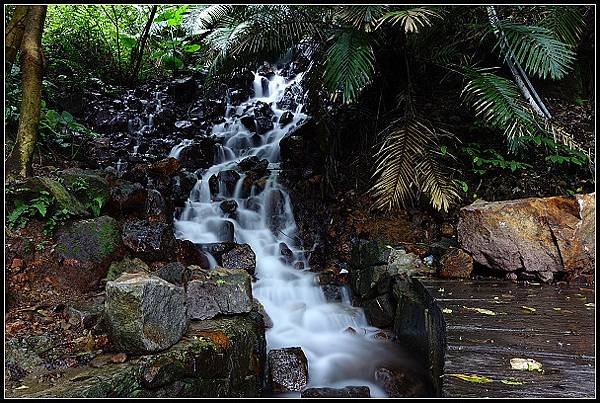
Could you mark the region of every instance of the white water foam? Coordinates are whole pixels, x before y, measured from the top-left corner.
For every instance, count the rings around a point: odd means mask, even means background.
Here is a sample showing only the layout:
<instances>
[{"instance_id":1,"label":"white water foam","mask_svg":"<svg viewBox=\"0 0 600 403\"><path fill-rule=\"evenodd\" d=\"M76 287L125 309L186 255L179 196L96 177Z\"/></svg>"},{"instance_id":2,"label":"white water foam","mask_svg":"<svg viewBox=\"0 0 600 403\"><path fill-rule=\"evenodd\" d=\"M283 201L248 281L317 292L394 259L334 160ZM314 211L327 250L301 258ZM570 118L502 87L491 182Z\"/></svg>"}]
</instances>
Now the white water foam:
<instances>
[{"instance_id":1,"label":"white water foam","mask_svg":"<svg viewBox=\"0 0 600 403\"><path fill-rule=\"evenodd\" d=\"M213 135L221 139L223 144L218 151L215 164L204 172L191 192L185 208L175 223L176 237L198 243L207 243L224 241L221 229L224 220L233 223L235 243L248 243L256 255L256 280L253 284L253 294L263 305L274 325L266 333L268 349L300 346L307 357L309 365L309 387L369 386L373 397L387 396L374 380L374 371L381 366L394 367L407 362L406 354L395 343L373 337L379 329L369 326L362 308L351 306L349 295L345 289L342 303L328 303L315 275L311 272L302 244L298 239L292 204L287 191L278 181L279 147L280 140L308 116L300 112L302 105L295 109L292 122L281 129L278 119L285 112L276 105L288 87L301 80L301 75L290 81L277 74L268 79L256 74L253 87L256 94L238 107L228 105L224 122L213 127ZM263 189L253 188L249 196L242 194L243 172L231 195L221 182L218 195L211 195L209 179L220 172L237 168L237 163L246 157L253 155L267 159L272 172ZM249 112L258 100L270 104L274 118L274 128L261 136L251 133L240 121L241 114ZM284 200L283 213L276 231L272 230L272 206L274 195ZM293 252L295 263L302 262L304 270L282 262L279 245L284 241ZM218 205L223 201L232 199L238 203L236 219L228 218ZM173 148L170 155L175 157L190 143L185 141ZM345 331L349 327L356 329L356 335Z\"/></svg>"}]
</instances>

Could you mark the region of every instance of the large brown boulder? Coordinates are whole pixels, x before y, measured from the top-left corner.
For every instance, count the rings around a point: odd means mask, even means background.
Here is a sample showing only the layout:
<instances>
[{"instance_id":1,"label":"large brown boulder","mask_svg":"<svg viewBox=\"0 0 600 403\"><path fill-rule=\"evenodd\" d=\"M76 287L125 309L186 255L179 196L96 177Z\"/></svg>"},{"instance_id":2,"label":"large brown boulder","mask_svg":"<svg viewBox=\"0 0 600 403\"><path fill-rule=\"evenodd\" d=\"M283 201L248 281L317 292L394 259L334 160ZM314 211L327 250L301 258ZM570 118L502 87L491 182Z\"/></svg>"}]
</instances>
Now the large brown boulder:
<instances>
[{"instance_id":1,"label":"large brown boulder","mask_svg":"<svg viewBox=\"0 0 600 403\"><path fill-rule=\"evenodd\" d=\"M567 280L583 275L593 275L595 260L595 193L582 195L535 198L495 202L478 201L461 209L457 232L460 246L472 255L476 262L485 266L508 273L521 271L536 273L543 281L551 281L556 273L567 273Z\"/></svg>"}]
</instances>

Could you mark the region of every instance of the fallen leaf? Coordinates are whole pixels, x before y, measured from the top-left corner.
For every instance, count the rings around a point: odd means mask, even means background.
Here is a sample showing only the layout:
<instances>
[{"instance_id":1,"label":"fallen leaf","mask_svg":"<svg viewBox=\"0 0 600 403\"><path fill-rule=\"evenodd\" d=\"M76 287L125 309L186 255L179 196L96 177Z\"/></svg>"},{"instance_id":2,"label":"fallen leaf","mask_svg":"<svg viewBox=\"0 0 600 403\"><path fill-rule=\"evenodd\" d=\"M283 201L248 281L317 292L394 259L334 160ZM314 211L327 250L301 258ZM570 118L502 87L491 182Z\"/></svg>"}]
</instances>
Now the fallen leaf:
<instances>
[{"instance_id":1,"label":"fallen leaf","mask_svg":"<svg viewBox=\"0 0 600 403\"><path fill-rule=\"evenodd\" d=\"M556 311L561 311L561 308L554 307L556 308L551 308Z\"/></svg>"},{"instance_id":2,"label":"fallen leaf","mask_svg":"<svg viewBox=\"0 0 600 403\"><path fill-rule=\"evenodd\" d=\"M481 308L471 308L464 306L462 307L465 309L466 309L478 312L479 313L493 316L497 314L496 313L490 310Z\"/></svg>"},{"instance_id":3,"label":"fallen leaf","mask_svg":"<svg viewBox=\"0 0 600 403\"><path fill-rule=\"evenodd\" d=\"M585 306L588 307L595 307L595 304L593 303L586 303Z\"/></svg>"},{"instance_id":4,"label":"fallen leaf","mask_svg":"<svg viewBox=\"0 0 600 403\"><path fill-rule=\"evenodd\" d=\"M451 309L445 308L441 310L443 311L441 312L448 314L452 313L453 311Z\"/></svg>"},{"instance_id":5,"label":"fallen leaf","mask_svg":"<svg viewBox=\"0 0 600 403\"><path fill-rule=\"evenodd\" d=\"M29 387L25 385L21 385L23 386L20 386L14 389L17 390L29 389Z\"/></svg>"},{"instance_id":6,"label":"fallen leaf","mask_svg":"<svg viewBox=\"0 0 600 403\"><path fill-rule=\"evenodd\" d=\"M510 359L511 368L517 370L521 370L534 371L543 372L542 364L537 361L533 359L519 358Z\"/></svg>"},{"instance_id":7,"label":"fallen leaf","mask_svg":"<svg viewBox=\"0 0 600 403\"><path fill-rule=\"evenodd\" d=\"M521 308L522 308L529 311L533 313L534 312L536 312L536 309L534 308L525 306L521 306Z\"/></svg>"},{"instance_id":8,"label":"fallen leaf","mask_svg":"<svg viewBox=\"0 0 600 403\"><path fill-rule=\"evenodd\" d=\"M525 383L520 381L512 379L504 379L500 380L501 383L509 385L522 385Z\"/></svg>"},{"instance_id":9,"label":"fallen leaf","mask_svg":"<svg viewBox=\"0 0 600 403\"><path fill-rule=\"evenodd\" d=\"M119 353L114 355L111 357L111 362L114 363L125 363L123 362L127 361L127 354L123 353Z\"/></svg>"},{"instance_id":10,"label":"fallen leaf","mask_svg":"<svg viewBox=\"0 0 600 403\"><path fill-rule=\"evenodd\" d=\"M468 382L479 383L488 383L493 382L493 380L484 376L481 376L473 374L469 375L463 374L447 374L447 376L451 376Z\"/></svg>"}]
</instances>

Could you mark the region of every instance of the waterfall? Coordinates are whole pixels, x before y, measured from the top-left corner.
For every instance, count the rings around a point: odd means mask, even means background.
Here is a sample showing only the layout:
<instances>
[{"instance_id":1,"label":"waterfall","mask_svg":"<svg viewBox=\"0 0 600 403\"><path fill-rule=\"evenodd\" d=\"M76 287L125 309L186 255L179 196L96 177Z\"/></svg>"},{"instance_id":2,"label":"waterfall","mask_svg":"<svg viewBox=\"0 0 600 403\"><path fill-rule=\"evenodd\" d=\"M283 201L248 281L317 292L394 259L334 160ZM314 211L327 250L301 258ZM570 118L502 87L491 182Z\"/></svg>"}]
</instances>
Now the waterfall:
<instances>
[{"instance_id":1,"label":"waterfall","mask_svg":"<svg viewBox=\"0 0 600 403\"><path fill-rule=\"evenodd\" d=\"M278 109L277 104L287 88L301 80L301 74L289 82L277 73L269 79L256 73L253 85L254 96L236 108L228 106L224 122L213 127L213 135L221 139L222 143L215 158L215 164L205 171L192 190L182 213L174 223L176 236L199 244L231 240L222 228L233 225L234 242L249 244L256 255L256 280L253 284L253 296L262 303L274 326L266 332L267 348L301 347L308 359L310 387L342 387L350 385L370 386L372 396L386 396L374 380L374 371L381 366L395 367L405 355L394 342L373 337L379 329L369 326L362 308L352 307L346 289L340 303L328 302L317 280L316 274L311 271L301 242L297 236L297 227L289 194L278 181L279 141L309 116L300 112L301 106L295 108L292 122L281 128L278 121L285 110ZM268 160L271 173L263 187L254 187L248 192L242 191L245 175L239 171L237 163L248 156L255 156ZM269 104L272 112L273 129L261 135L249 131L241 121L242 114L251 112L258 101ZM215 195L214 177L211 191L210 178L231 170L238 170L239 177L233 190L221 182ZM219 206L223 200L236 200L238 207L235 219L225 214ZM279 247L284 242L293 253L292 263L285 263ZM175 147L170 154L175 157L188 142ZM351 326L356 332L346 331Z\"/></svg>"}]
</instances>

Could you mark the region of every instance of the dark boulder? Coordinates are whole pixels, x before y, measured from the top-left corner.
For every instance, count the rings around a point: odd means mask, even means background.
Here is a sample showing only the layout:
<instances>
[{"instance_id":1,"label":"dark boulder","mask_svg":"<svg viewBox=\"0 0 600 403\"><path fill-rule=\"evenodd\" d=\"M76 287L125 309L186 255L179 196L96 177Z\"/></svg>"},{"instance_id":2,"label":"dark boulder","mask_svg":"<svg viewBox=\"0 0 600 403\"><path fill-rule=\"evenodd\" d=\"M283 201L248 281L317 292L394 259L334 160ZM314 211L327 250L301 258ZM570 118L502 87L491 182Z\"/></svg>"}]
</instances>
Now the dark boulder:
<instances>
[{"instance_id":1,"label":"dark boulder","mask_svg":"<svg viewBox=\"0 0 600 403\"><path fill-rule=\"evenodd\" d=\"M191 277L191 271L185 266L179 262L172 262L160 267L154 274L159 277L168 282L180 286L185 286Z\"/></svg>"},{"instance_id":2,"label":"dark boulder","mask_svg":"<svg viewBox=\"0 0 600 403\"><path fill-rule=\"evenodd\" d=\"M233 196L234 194L237 182L240 178L240 175L236 171L232 170L226 170L224 171L220 171L217 176L217 179L224 189L226 193L226 196Z\"/></svg>"},{"instance_id":3,"label":"dark boulder","mask_svg":"<svg viewBox=\"0 0 600 403\"><path fill-rule=\"evenodd\" d=\"M170 223L173 218L172 210L168 209L167 204L161 193L154 189L150 189L147 191L147 195L144 208L146 217L149 222L155 222Z\"/></svg>"},{"instance_id":4,"label":"dark boulder","mask_svg":"<svg viewBox=\"0 0 600 403\"><path fill-rule=\"evenodd\" d=\"M106 302L105 310L107 323L112 344L120 351L138 354L160 351L170 347L179 341L187 328L187 321L185 299L185 293L182 287L176 286L162 279L143 273L126 273L114 281L108 282L106 286Z\"/></svg>"},{"instance_id":5,"label":"dark boulder","mask_svg":"<svg viewBox=\"0 0 600 403\"><path fill-rule=\"evenodd\" d=\"M203 138L200 140L196 140L191 144L181 150L178 159L181 164L181 168L192 170L195 170L201 168L208 168L213 164L215 151L215 140L210 138Z\"/></svg>"},{"instance_id":6,"label":"dark boulder","mask_svg":"<svg viewBox=\"0 0 600 403\"><path fill-rule=\"evenodd\" d=\"M279 392L300 391L304 389L308 382L308 363L305 355L301 348L297 347L289 347L291 348L275 349L269 351L268 356L269 377L273 392Z\"/></svg>"},{"instance_id":7,"label":"dark boulder","mask_svg":"<svg viewBox=\"0 0 600 403\"><path fill-rule=\"evenodd\" d=\"M281 256L281 258L286 264L290 264L293 262L294 256L293 252L291 250L287 245L286 243L280 241L279 246L279 252Z\"/></svg>"},{"instance_id":8,"label":"dark boulder","mask_svg":"<svg viewBox=\"0 0 600 403\"><path fill-rule=\"evenodd\" d=\"M245 271L252 275L254 275L256 267L256 257L249 244L241 244L236 246L231 250L222 254L220 259L222 267L229 269L240 269Z\"/></svg>"},{"instance_id":9,"label":"dark boulder","mask_svg":"<svg viewBox=\"0 0 600 403\"><path fill-rule=\"evenodd\" d=\"M172 178L171 187L171 195L175 206L184 206L189 197L190 193L194 186L197 182L198 178L195 174L187 171L181 171L176 175Z\"/></svg>"},{"instance_id":10,"label":"dark boulder","mask_svg":"<svg viewBox=\"0 0 600 403\"><path fill-rule=\"evenodd\" d=\"M204 269L209 269L210 267L208 259L204 252L201 249L201 247L188 240L182 240L176 239L176 255L177 261L182 263L184 266L194 265L198 266Z\"/></svg>"},{"instance_id":11,"label":"dark boulder","mask_svg":"<svg viewBox=\"0 0 600 403\"><path fill-rule=\"evenodd\" d=\"M267 196L265 206L267 226L270 228L273 233L277 233L282 230L285 223L285 199L284 195L281 190L277 189L273 189Z\"/></svg>"},{"instance_id":12,"label":"dark boulder","mask_svg":"<svg viewBox=\"0 0 600 403\"><path fill-rule=\"evenodd\" d=\"M118 223L114 218L107 216L102 216L97 218L79 221L59 231L57 235L57 244L55 248L60 264L59 280L65 285L75 287L84 291L91 290L97 287L101 279L105 277L111 262L120 258L123 252L123 245Z\"/></svg>"},{"instance_id":13,"label":"dark boulder","mask_svg":"<svg viewBox=\"0 0 600 403\"><path fill-rule=\"evenodd\" d=\"M326 387L320 388L310 388L304 389L301 393L301 398L367 398L371 397L369 387L365 386L347 386L343 388L330 388Z\"/></svg>"},{"instance_id":14,"label":"dark boulder","mask_svg":"<svg viewBox=\"0 0 600 403\"><path fill-rule=\"evenodd\" d=\"M369 322L372 326L385 328L389 326L393 323L394 317L394 310L388 294L384 294L366 302L364 305L365 314Z\"/></svg>"},{"instance_id":15,"label":"dark boulder","mask_svg":"<svg viewBox=\"0 0 600 403\"><path fill-rule=\"evenodd\" d=\"M293 121L294 115L293 113L289 111L285 111L280 117L278 122L281 128L285 127Z\"/></svg>"},{"instance_id":16,"label":"dark boulder","mask_svg":"<svg viewBox=\"0 0 600 403\"><path fill-rule=\"evenodd\" d=\"M252 133L256 133L257 131L256 123L253 117L249 116L243 116L240 120L241 124L249 131Z\"/></svg>"},{"instance_id":17,"label":"dark boulder","mask_svg":"<svg viewBox=\"0 0 600 403\"><path fill-rule=\"evenodd\" d=\"M191 319L203 320L212 318L219 315L229 315L242 313L251 311L253 298L252 294L251 279L248 273L242 270L232 270L221 268L216 268L209 271L202 272L194 271L191 279L187 285L187 301L188 317Z\"/></svg>"},{"instance_id":18,"label":"dark boulder","mask_svg":"<svg viewBox=\"0 0 600 403\"><path fill-rule=\"evenodd\" d=\"M221 210L225 213L229 215L233 215L236 211L238 206L237 202L234 200L226 200L222 202L221 202L219 206Z\"/></svg>"},{"instance_id":19,"label":"dark boulder","mask_svg":"<svg viewBox=\"0 0 600 403\"><path fill-rule=\"evenodd\" d=\"M186 77L173 80L169 85L168 90L169 95L173 97L177 102L191 102L194 98L196 94L197 88L196 82L193 77Z\"/></svg>"},{"instance_id":20,"label":"dark boulder","mask_svg":"<svg viewBox=\"0 0 600 403\"><path fill-rule=\"evenodd\" d=\"M386 393L390 398L407 397L427 397L427 388L423 377L421 377L409 370L394 370L386 368L378 368L375 373L375 379L378 384L380 384Z\"/></svg>"},{"instance_id":21,"label":"dark boulder","mask_svg":"<svg viewBox=\"0 0 600 403\"><path fill-rule=\"evenodd\" d=\"M151 261L158 260L164 260L174 255L175 241L172 224L168 223L154 222L150 222L147 220L130 220L125 223L123 227L123 242L127 248L137 256Z\"/></svg>"}]
</instances>

